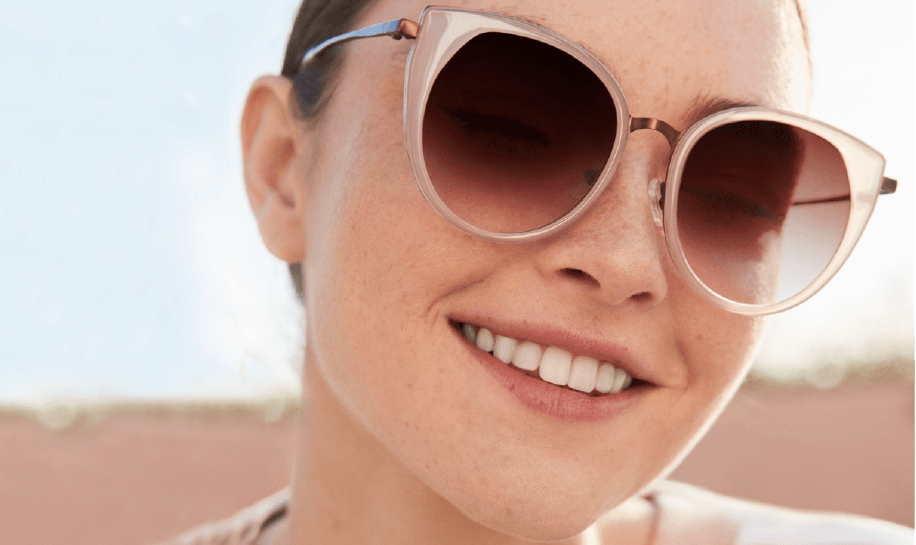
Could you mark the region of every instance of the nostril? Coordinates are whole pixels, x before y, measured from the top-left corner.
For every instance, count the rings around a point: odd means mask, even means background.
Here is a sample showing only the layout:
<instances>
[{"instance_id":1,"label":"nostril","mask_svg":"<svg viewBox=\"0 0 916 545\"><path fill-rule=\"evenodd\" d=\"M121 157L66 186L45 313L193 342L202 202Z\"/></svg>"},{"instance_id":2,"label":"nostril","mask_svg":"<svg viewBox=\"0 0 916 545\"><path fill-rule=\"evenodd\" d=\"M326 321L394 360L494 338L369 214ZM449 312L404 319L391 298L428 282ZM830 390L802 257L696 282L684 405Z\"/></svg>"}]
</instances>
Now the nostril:
<instances>
[{"instance_id":1,"label":"nostril","mask_svg":"<svg viewBox=\"0 0 916 545\"><path fill-rule=\"evenodd\" d=\"M647 291L643 292L637 293L631 296L632 299L636 301L648 301L652 299L651 293Z\"/></svg>"},{"instance_id":2,"label":"nostril","mask_svg":"<svg viewBox=\"0 0 916 545\"><path fill-rule=\"evenodd\" d=\"M562 271L567 275L578 278L589 276L585 272L579 269L571 268L566 268Z\"/></svg>"},{"instance_id":3,"label":"nostril","mask_svg":"<svg viewBox=\"0 0 916 545\"><path fill-rule=\"evenodd\" d=\"M560 273L572 279L582 281L598 286L600 285L597 279L594 278L594 277L582 270L573 268L564 268Z\"/></svg>"}]
</instances>

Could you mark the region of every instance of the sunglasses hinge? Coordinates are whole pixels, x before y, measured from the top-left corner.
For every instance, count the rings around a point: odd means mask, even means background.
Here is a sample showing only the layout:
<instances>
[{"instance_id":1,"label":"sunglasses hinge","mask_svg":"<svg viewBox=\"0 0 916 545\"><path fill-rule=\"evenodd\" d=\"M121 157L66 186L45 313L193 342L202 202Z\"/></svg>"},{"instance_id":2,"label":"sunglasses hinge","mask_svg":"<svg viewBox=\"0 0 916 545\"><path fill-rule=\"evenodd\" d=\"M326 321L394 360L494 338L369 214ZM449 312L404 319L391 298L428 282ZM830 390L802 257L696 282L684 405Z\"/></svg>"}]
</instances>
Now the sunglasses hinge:
<instances>
[{"instance_id":1,"label":"sunglasses hinge","mask_svg":"<svg viewBox=\"0 0 916 545\"><path fill-rule=\"evenodd\" d=\"M413 21L406 19L400 19L397 30L392 36L395 40L399 40L403 38L411 39L415 39L419 30L419 24Z\"/></svg>"}]
</instances>

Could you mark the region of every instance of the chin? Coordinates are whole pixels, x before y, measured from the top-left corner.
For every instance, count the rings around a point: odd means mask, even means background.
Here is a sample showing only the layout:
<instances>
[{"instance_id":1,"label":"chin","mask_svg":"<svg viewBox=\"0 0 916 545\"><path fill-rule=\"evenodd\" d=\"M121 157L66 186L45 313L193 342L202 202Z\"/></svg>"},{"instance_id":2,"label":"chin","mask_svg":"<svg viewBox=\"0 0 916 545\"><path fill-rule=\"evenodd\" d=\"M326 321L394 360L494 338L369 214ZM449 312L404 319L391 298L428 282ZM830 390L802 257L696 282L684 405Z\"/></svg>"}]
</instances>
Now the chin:
<instances>
[{"instance_id":1,"label":"chin","mask_svg":"<svg viewBox=\"0 0 916 545\"><path fill-rule=\"evenodd\" d=\"M589 485L569 478L569 474L540 479L533 475L497 475L492 473L484 476L476 483L463 481L463 487L455 492L449 501L461 511L472 521L482 526L516 538L539 542L553 542L571 539L585 532L610 510L626 501L632 494L619 491L624 485L612 489L610 482L603 486ZM475 484L483 489L472 490ZM570 473L576 469L569 467Z\"/></svg>"},{"instance_id":2,"label":"chin","mask_svg":"<svg viewBox=\"0 0 916 545\"><path fill-rule=\"evenodd\" d=\"M572 505L568 501L564 506L547 505L536 502L521 502L520 504L495 512L488 510L481 512L465 513L472 519L489 528L517 538L539 542L552 542L568 540L581 534L590 528L606 511L585 505L576 505L577 509L571 509Z\"/></svg>"}]
</instances>

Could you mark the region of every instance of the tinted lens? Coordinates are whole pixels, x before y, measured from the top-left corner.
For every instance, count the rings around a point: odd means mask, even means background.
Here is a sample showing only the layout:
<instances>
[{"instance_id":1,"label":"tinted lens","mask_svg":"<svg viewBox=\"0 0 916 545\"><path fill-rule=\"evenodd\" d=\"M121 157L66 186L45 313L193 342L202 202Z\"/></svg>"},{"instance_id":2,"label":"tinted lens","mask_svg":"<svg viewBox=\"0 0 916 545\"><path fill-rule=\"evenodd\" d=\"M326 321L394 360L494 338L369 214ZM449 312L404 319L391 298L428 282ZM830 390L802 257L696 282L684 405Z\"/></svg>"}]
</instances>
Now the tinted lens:
<instances>
[{"instance_id":1,"label":"tinted lens","mask_svg":"<svg viewBox=\"0 0 916 545\"><path fill-rule=\"evenodd\" d=\"M783 123L751 121L731 123L714 129L702 137L688 155L678 195L677 226L686 259L700 280L718 294L738 303L763 304L782 302L807 288L822 273L840 245L848 221L850 188L844 161L835 146L809 132Z\"/></svg>"},{"instance_id":2,"label":"tinted lens","mask_svg":"<svg viewBox=\"0 0 916 545\"><path fill-rule=\"evenodd\" d=\"M431 90L423 121L424 158L431 182L443 202L462 219L479 228L501 233L514 233L534 230L557 220L574 208L591 190L607 162L614 144L617 117L615 103L602 81L578 60L557 48L532 39L500 33L487 33L476 37L458 50L442 69Z\"/></svg>"}]
</instances>

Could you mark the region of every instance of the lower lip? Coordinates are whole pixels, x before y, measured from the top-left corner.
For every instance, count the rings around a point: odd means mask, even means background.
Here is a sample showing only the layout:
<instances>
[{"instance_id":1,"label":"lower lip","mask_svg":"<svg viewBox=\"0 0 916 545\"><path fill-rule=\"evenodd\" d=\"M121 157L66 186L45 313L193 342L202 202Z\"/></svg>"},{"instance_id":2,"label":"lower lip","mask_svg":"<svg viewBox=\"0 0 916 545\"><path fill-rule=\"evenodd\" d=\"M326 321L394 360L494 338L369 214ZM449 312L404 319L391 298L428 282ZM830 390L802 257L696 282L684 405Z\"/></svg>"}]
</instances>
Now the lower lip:
<instances>
[{"instance_id":1,"label":"lower lip","mask_svg":"<svg viewBox=\"0 0 916 545\"><path fill-rule=\"evenodd\" d=\"M634 404L645 390L644 386L636 385L617 393L593 397L562 387L551 384L539 379L524 374L510 365L502 362L490 354L465 343L474 356L489 373L527 408L564 420L580 422L593 422L608 419L620 414Z\"/></svg>"}]
</instances>

